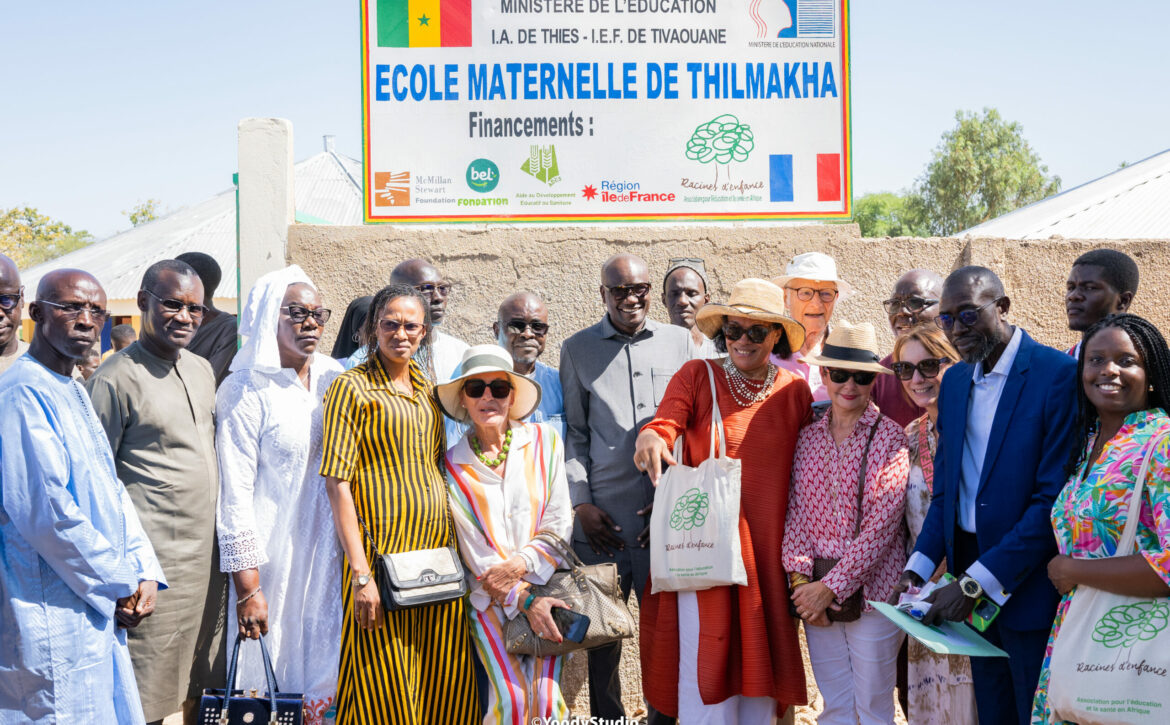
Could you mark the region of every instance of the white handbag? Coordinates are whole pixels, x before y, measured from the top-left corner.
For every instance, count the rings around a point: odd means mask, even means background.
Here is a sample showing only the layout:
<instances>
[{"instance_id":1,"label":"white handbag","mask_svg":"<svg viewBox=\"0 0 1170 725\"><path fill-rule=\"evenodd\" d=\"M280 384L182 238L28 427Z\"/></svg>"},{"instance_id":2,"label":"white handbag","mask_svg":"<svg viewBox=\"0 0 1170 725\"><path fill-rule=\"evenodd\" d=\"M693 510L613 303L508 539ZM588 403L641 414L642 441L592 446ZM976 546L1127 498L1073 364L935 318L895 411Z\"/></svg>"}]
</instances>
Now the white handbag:
<instances>
[{"instance_id":1,"label":"white handbag","mask_svg":"<svg viewBox=\"0 0 1170 725\"><path fill-rule=\"evenodd\" d=\"M1079 585L1073 595L1054 644L1050 664L1048 700L1051 721L1065 720L1087 725L1096 723L1164 725L1170 721L1170 634L1166 633L1170 620L1170 598L1135 597L1111 593ZM1160 437L1150 439L1130 500L1124 528L1114 555L1118 557L1133 554L1144 489L1151 458L1160 441Z\"/></svg>"},{"instance_id":2,"label":"white handbag","mask_svg":"<svg viewBox=\"0 0 1170 725\"><path fill-rule=\"evenodd\" d=\"M729 585L746 586L747 578L742 558L738 524L740 515L741 461L726 456L726 443L711 364L706 362L712 400L711 440L708 458L695 467L683 465L683 433L677 437L674 452L676 463L665 471L656 489L650 525L651 569L652 592L671 591L694 591Z\"/></svg>"}]
</instances>

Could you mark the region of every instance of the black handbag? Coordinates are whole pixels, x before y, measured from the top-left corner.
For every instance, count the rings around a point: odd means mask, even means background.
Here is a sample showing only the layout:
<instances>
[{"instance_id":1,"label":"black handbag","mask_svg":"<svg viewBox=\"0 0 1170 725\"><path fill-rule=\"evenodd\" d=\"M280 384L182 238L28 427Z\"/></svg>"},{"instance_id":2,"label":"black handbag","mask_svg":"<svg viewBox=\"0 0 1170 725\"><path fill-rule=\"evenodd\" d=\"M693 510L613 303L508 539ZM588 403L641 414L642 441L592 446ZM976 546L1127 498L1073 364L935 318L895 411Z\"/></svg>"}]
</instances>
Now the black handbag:
<instances>
[{"instance_id":1,"label":"black handbag","mask_svg":"<svg viewBox=\"0 0 1170 725\"><path fill-rule=\"evenodd\" d=\"M360 514L358 520L375 554L372 564L373 574L384 609L389 612L420 606L446 603L458 600L467 594L468 588L462 562L454 546L387 554L381 553Z\"/></svg>"},{"instance_id":2,"label":"black handbag","mask_svg":"<svg viewBox=\"0 0 1170 725\"><path fill-rule=\"evenodd\" d=\"M205 689L201 698L198 717L199 725L288 725L303 725L303 695L299 693L284 693L279 691L270 657L262 635L259 639L268 689L262 697L256 689L245 691L235 689L238 660L241 643L246 639L243 635L237 635L228 672L226 689Z\"/></svg>"}]
</instances>

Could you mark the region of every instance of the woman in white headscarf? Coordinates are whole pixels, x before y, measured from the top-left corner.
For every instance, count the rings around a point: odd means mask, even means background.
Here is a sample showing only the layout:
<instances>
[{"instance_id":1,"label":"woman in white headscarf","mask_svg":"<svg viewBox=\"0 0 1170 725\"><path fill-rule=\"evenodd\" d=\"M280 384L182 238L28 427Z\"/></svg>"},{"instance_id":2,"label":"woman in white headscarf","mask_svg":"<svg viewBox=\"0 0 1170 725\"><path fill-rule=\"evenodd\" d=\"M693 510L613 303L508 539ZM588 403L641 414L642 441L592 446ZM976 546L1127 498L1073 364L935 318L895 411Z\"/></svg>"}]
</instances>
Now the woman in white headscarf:
<instances>
[{"instance_id":1,"label":"woman in white headscarf","mask_svg":"<svg viewBox=\"0 0 1170 725\"><path fill-rule=\"evenodd\" d=\"M341 573L341 553L323 478L319 474L323 436L322 397L331 382L343 369L337 361L316 350L331 310L324 308L320 294L300 268L294 265L261 277L249 295L238 326L243 343L217 396L217 446L220 474L217 526L222 571L233 574L227 633L255 638L264 633L281 691L304 693L306 723L320 724L336 693L342 622L334 584ZM237 688L267 690L259 647L241 647Z\"/></svg>"}]
</instances>

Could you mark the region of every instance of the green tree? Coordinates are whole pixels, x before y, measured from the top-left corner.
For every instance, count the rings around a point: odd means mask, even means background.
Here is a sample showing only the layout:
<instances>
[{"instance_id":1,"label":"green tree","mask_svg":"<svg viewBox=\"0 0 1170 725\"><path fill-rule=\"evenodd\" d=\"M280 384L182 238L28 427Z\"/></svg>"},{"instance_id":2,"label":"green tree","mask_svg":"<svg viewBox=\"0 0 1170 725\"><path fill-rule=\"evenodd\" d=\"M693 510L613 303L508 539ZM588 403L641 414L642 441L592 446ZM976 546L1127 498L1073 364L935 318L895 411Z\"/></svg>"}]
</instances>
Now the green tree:
<instances>
[{"instance_id":1,"label":"green tree","mask_svg":"<svg viewBox=\"0 0 1170 725\"><path fill-rule=\"evenodd\" d=\"M136 227L144 223L152 221L158 218L161 206L161 201L156 199L149 199L135 205L129 210L124 210L122 213L127 216L132 225Z\"/></svg>"},{"instance_id":2,"label":"green tree","mask_svg":"<svg viewBox=\"0 0 1170 725\"><path fill-rule=\"evenodd\" d=\"M0 250L13 259L17 266L23 269L45 262L85 246L93 242L95 238L85 230L74 231L69 225L54 220L31 207L15 207L0 211Z\"/></svg>"},{"instance_id":3,"label":"green tree","mask_svg":"<svg viewBox=\"0 0 1170 725\"><path fill-rule=\"evenodd\" d=\"M909 197L905 194L898 194L886 192L868 194L857 199L854 204L853 221L859 225L863 237L888 237L923 236L927 233L920 222L912 217L907 207Z\"/></svg>"},{"instance_id":4,"label":"green tree","mask_svg":"<svg viewBox=\"0 0 1170 725\"><path fill-rule=\"evenodd\" d=\"M1060 177L1047 175L1048 169L1023 137L1020 123L1005 121L996 109L985 108L982 115L970 112L957 111L955 128L945 133L908 200L907 211L927 233L942 236L950 235L1056 193L1060 188Z\"/></svg>"}]
</instances>

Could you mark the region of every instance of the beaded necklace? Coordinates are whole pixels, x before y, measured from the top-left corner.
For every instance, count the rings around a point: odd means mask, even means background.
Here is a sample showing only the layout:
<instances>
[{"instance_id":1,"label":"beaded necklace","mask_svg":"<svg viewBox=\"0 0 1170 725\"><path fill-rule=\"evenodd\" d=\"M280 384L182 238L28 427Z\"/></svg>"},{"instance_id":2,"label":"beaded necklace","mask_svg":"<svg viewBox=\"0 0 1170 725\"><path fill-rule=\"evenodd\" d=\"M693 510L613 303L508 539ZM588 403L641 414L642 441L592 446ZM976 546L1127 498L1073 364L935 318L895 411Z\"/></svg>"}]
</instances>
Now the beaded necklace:
<instances>
[{"instance_id":1,"label":"beaded necklace","mask_svg":"<svg viewBox=\"0 0 1170 725\"><path fill-rule=\"evenodd\" d=\"M505 435L501 450L499 454L496 458L489 458L483 453L478 440L474 435L470 439L470 445L479 460L486 466L490 468L494 468L502 464L506 461L510 447L510 443L512 439L513 429L509 427Z\"/></svg>"},{"instance_id":2,"label":"beaded necklace","mask_svg":"<svg viewBox=\"0 0 1170 725\"><path fill-rule=\"evenodd\" d=\"M770 393L778 372L777 367L769 361L767 377L762 381L752 380L743 375L735 365L731 362L730 357L724 359L723 366L726 373L730 391L735 402L742 407L749 407L754 404L765 400Z\"/></svg>"}]
</instances>

